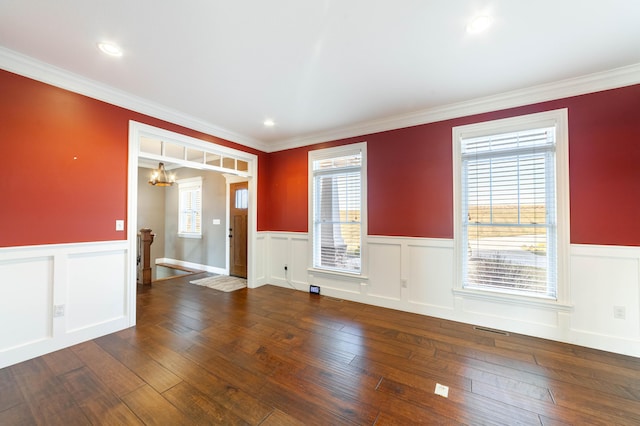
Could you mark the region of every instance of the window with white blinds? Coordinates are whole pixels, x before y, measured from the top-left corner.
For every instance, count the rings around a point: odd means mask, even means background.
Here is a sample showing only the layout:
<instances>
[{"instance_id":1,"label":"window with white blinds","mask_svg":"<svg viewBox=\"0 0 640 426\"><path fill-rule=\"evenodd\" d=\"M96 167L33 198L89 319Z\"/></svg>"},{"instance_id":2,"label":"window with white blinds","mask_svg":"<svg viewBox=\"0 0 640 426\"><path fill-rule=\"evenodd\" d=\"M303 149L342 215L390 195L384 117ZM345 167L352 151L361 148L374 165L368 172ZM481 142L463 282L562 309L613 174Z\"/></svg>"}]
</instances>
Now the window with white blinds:
<instances>
[{"instance_id":1,"label":"window with white blinds","mask_svg":"<svg viewBox=\"0 0 640 426\"><path fill-rule=\"evenodd\" d=\"M179 198L179 224L178 235L182 237L193 238L201 238L202 232L202 178L195 178L193 179L185 179L178 182Z\"/></svg>"},{"instance_id":2,"label":"window with white blinds","mask_svg":"<svg viewBox=\"0 0 640 426\"><path fill-rule=\"evenodd\" d=\"M363 217L365 212L363 200L363 153L358 143L358 147L331 149L310 152L311 186L311 220L313 255L313 268L358 274L362 271L362 261Z\"/></svg>"},{"instance_id":3,"label":"window with white blinds","mask_svg":"<svg viewBox=\"0 0 640 426\"><path fill-rule=\"evenodd\" d=\"M458 165L457 189L458 213L457 233L461 271L461 287L470 290L480 290L553 299L558 299L559 261L558 214L557 127L553 119L540 119L539 115L533 115L530 123L525 118L519 118L520 127L510 123L505 128L505 122L512 119L502 120L495 133L491 133L490 124L484 122L479 130L470 125L463 130L454 129L454 140Z\"/></svg>"},{"instance_id":4,"label":"window with white blinds","mask_svg":"<svg viewBox=\"0 0 640 426\"><path fill-rule=\"evenodd\" d=\"M527 131L479 137L462 140L462 181L463 237L468 250L464 267L465 277L464 287L470 288L484 288L538 294L556 298L556 286L555 250L556 242L555 187L554 153L555 149L555 128L542 128Z\"/></svg>"}]
</instances>

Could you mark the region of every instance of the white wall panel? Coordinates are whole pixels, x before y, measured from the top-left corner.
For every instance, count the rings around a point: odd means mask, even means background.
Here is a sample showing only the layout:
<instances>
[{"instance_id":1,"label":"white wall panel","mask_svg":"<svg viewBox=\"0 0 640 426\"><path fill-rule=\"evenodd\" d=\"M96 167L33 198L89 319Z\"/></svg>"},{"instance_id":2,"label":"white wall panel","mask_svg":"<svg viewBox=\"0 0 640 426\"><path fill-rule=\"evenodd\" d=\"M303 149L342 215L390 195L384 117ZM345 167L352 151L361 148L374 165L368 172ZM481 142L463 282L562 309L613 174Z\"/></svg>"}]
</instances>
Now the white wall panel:
<instances>
[{"instance_id":1,"label":"white wall panel","mask_svg":"<svg viewBox=\"0 0 640 426\"><path fill-rule=\"evenodd\" d=\"M558 313L556 310L518 304L501 302L496 301L468 298L463 300L462 306L462 310L466 316L473 316L483 319L482 324L488 326L507 330L525 334L537 335L536 329L540 326L547 327L558 327ZM506 327L506 323L510 324Z\"/></svg>"},{"instance_id":2,"label":"white wall panel","mask_svg":"<svg viewBox=\"0 0 640 426\"><path fill-rule=\"evenodd\" d=\"M640 248L629 248L594 246L574 246L571 262L571 294L575 306L570 327L574 330L610 336L627 337L640 337L640 291L639 287L640 279ZM625 318L614 318L614 311L616 307L624 308Z\"/></svg>"},{"instance_id":3,"label":"white wall panel","mask_svg":"<svg viewBox=\"0 0 640 426\"><path fill-rule=\"evenodd\" d=\"M402 294L401 269L401 243L370 243L368 244L369 262L369 277L367 289L367 295L371 297L400 301Z\"/></svg>"},{"instance_id":4,"label":"white wall panel","mask_svg":"<svg viewBox=\"0 0 640 426\"><path fill-rule=\"evenodd\" d=\"M321 272L313 271L308 273L308 280L309 284L320 286L322 294L340 298L344 298L349 300L360 301L364 300L361 295L364 282L350 277L338 277Z\"/></svg>"},{"instance_id":5,"label":"white wall panel","mask_svg":"<svg viewBox=\"0 0 640 426\"><path fill-rule=\"evenodd\" d=\"M259 286L265 284L267 280L267 273L268 257L265 250L267 237L264 233L258 233L256 237L256 246L253 257L254 265L253 271L255 275L255 279L254 282L256 286Z\"/></svg>"},{"instance_id":6,"label":"white wall panel","mask_svg":"<svg viewBox=\"0 0 640 426\"><path fill-rule=\"evenodd\" d=\"M291 237L291 249L290 258L287 262L289 273L288 278L293 285L297 288L307 289L307 267L309 264L309 260L308 239L306 236L302 237Z\"/></svg>"},{"instance_id":7,"label":"white wall panel","mask_svg":"<svg viewBox=\"0 0 640 426\"><path fill-rule=\"evenodd\" d=\"M437 247L426 245L408 244L408 270L407 274L408 300L411 303L449 309L453 308L454 304L452 296L452 289L454 280L453 273L453 244L449 247Z\"/></svg>"},{"instance_id":8,"label":"white wall panel","mask_svg":"<svg viewBox=\"0 0 640 426\"><path fill-rule=\"evenodd\" d=\"M122 251L94 253L84 253L69 256L68 265L68 274L66 314L67 331L71 332L125 316L125 277L126 251Z\"/></svg>"},{"instance_id":9,"label":"white wall panel","mask_svg":"<svg viewBox=\"0 0 640 426\"><path fill-rule=\"evenodd\" d=\"M29 258L0 261L0 299L2 306L0 313L0 354L4 351L38 341L50 338L52 333L53 277L53 257L48 257Z\"/></svg>"},{"instance_id":10,"label":"white wall panel","mask_svg":"<svg viewBox=\"0 0 640 426\"><path fill-rule=\"evenodd\" d=\"M131 293L127 271L128 241L106 242L0 248L0 299L2 303L0 314L0 368L4 367L125 328L135 320L135 281ZM54 305L59 305L62 309L59 316L54 318Z\"/></svg>"},{"instance_id":11,"label":"white wall panel","mask_svg":"<svg viewBox=\"0 0 640 426\"><path fill-rule=\"evenodd\" d=\"M270 277L282 281L286 280L284 268L284 265L289 263L291 244L290 238L286 235L272 235L270 238L270 243L268 249L270 264Z\"/></svg>"}]
</instances>

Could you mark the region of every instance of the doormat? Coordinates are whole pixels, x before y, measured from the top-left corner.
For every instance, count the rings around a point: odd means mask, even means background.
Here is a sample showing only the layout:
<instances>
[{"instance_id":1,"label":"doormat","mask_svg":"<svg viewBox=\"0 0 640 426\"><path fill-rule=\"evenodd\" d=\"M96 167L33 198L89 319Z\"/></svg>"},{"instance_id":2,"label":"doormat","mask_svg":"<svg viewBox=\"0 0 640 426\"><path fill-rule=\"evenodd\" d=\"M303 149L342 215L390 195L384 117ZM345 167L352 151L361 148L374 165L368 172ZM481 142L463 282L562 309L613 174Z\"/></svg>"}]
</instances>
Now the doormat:
<instances>
[{"instance_id":1,"label":"doormat","mask_svg":"<svg viewBox=\"0 0 640 426\"><path fill-rule=\"evenodd\" d=\"M190 283L211 288L217 290L225 292L230 292L241 289L247 287L247 280L243 278L221 275L213 276L201 279L190 281Z\"/></svg>"}]
</instances>

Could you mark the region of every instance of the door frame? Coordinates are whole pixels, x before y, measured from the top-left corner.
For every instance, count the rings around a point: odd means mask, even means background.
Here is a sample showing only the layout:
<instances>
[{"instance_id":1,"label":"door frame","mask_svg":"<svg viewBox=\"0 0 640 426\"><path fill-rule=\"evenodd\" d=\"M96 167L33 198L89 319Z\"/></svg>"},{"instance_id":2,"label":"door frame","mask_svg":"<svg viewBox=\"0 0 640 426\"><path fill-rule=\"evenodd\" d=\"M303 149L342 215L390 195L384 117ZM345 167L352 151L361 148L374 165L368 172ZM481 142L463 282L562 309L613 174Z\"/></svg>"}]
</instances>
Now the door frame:
<instances>
[{"instance_id":1,"label":"door frame","mask_svg":"<svg viewBox=\"0 0 640 426\"><path fill-rule=\"evenodd\" d=\"M136 263L138 192L138 175L140 140L142 136L158 139L180 145L210 151L226 153L233 157L248 162L247 176L237 176L230 173L223 173L227 179L226 189L227 195L226 220L229 221L229 180L226 175L248 181L249 201L247 238L247 288L256 288L255 252L257 245L257 212L258 156L256 155L153 126L130 120L129 125L128 178L127 213L127 230L128 254L126 304L129 326L134 326L136 322L136 308L137 286L136 277L137 261ZM226 271L229 272L229 242L227 237L225 243L226 261Z\"/></svg>"},{"instance_id":2,"label":"door frame","mask_svg":"<svg viewBox=\"0 0 640 426\"><path fill-rule=\"evenodd\" d=\"M251 201L252 195L251 178L223 173L223 175L226 181L226 214L227 230L228 230L231 218L230 216L231 206L230 196L231 184L235 183L246 182L248 183L249 196L249 208L248 214L250 214L252 209ZM226 237L226 257L227 273L230 274L230 241L229 232L225 232ZM249 232L251 227L250 218L249 216L247 226L247 251L249 250L249 246L250 236ZM247 279L248 279L249 269L249 257L247 252Z\"/></svg>"}]
</instances>

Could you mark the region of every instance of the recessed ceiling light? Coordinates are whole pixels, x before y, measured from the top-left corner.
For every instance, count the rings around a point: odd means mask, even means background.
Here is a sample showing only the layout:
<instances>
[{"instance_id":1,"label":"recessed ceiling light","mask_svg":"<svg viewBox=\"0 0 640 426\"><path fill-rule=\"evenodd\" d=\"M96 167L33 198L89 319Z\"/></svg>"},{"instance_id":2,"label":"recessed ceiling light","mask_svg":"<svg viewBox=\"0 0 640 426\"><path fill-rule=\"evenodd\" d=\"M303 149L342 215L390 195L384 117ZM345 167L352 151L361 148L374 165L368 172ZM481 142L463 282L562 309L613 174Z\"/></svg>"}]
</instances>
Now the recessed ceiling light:
<instances>
[{"instance_id":1,"label":"recessed ceiling light","mask_svg":"<svg viewBox=\"0 0 640 426\"><path fill-rule=\"evenodd\" d=\"M467 24L466 31L471 34L475 34L480 33L488 29L492 21L489 15L479 15L475 17Z\"/></svg>"},{"instance_id":2,"label":"recessed ceiling light","mask_svg":"<svg viewBox=\"0 0 640 426\"><path fill-rule=\"evenodd\" d=\"M111 42L101 42L99 43L98 44L98 48L104 53L108 55L118 57L122 56L123 53L121 48L116 44Z\"/></svg>"},{"instance_id":3,"label":"recessed ceiling light","mask_svg":"<svg viewBox=\"0 0 640 426\"><path fill-rule=\"evenodd\" d=\"M275 124L275 122L271 119L267 119L262 123L267 127L273 127Z\"/></svg>"}]
</instances>

